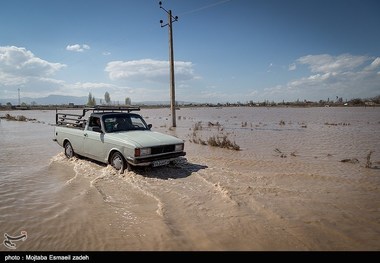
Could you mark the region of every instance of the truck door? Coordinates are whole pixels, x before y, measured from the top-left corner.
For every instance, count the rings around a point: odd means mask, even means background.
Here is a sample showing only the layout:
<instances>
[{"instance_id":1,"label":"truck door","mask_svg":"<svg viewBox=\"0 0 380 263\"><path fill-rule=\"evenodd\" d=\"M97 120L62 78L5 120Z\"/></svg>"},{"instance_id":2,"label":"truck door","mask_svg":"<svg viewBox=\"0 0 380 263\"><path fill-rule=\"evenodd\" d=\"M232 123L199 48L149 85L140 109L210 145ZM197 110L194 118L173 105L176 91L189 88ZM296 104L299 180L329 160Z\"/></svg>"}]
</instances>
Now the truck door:
<instances>
[{"instance_id":1,"label":"truck door","mask_svg":"<svg viewBox=\"0 0 380 263\"><path fill-rule=\"evenodd\" d=\"M96 160L101 161L103 162L105 157L104 156L104 134L102 131L100 118L96 117L90 117L89 122L87 128L84 132L84 149L85 155Z\"/></svg>"}]
</instances>

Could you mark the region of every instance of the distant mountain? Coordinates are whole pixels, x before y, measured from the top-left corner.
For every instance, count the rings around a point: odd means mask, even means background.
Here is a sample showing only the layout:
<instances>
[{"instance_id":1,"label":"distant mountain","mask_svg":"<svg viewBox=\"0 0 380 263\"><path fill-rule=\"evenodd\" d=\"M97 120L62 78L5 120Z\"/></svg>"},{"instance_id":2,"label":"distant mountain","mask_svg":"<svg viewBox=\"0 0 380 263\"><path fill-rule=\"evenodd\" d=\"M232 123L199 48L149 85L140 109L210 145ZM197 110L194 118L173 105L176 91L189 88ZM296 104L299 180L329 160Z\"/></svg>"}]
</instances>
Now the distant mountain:
<instances>
[{"instance_id":1,"label":"distant mountain","mask_svg":"<svg viewBox=\"0 0 380 263\"><path fill-rule=\"evenodd\" d=\"M82 105L86 104L88 100L88 96L79 97L73 96L52 95L51 95L47 96L49 97L40 98L34 101L38 104L45 105L54 104L52 105L59 104L66 104L73 103L76 105Z\"/></svg>"},{"instance_id":2,"label":"distant mountain","mask_svg":"<svg viewBox=\"0 0 380 263\"><path fill-rule=\"evenodd\" d=\"M25 103L29 105L33 103L37 104L38 105L59 105L73 103L76 105L83 105L87 103L88 98L87 96L81 97L72 96L54 95L48 95L50 96L39 98L33 98L25 97L21 98L21 103ZM13 105L18 105L18 99L0 99L0 104L4 105L9 102Z\"/></svg>"},{"instance_id":3,"label":"distant mountain","mask_svg":"<svg viewBox=\"0 0 380 263\"><path fill-rule=\"evenodd\" d=\"M146 106L155 105L170 105L170 101L143 101L141 102L136 102L133 104L140 105L148 105ZM177 105L188 104L192 102L176 101Z\"/></svg>"}]
</instances>

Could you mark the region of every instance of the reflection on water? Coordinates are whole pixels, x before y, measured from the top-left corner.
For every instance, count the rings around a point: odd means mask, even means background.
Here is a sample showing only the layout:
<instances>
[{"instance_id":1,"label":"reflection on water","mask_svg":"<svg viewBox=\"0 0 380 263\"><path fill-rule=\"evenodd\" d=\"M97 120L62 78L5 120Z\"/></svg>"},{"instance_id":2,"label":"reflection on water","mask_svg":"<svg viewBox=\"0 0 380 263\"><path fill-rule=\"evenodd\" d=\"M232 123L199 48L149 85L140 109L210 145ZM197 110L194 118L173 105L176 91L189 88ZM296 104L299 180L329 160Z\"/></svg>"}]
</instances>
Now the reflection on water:
<instances>
[{"instance_id":1,"label":"reflection on water","mask_svg":"<svg viewBox=\"0 0 380 263\"><path fill-rule=\"evenodd\" d=\"M56 111L14 111L8 113L37 119L33 122L0 121L0 223L2 232L16 237L22 230L28 233L27 240L17 243L17 250L287 250L336 250L379 249L380 213L379 169L373 169L380 166L380 108L198 108L177 110L177 128L171 128L170 109L142 109L141 113L154 130L174 135L185 140L188 163L173 167L159 167L151 169L140 169L120 175L111 167L84 159L66 159L61 148L52 141ZM224 149L194 143L194 136L206 143L211 136L225 136L241 147L240 151ZM341 159L356 158L358 163L341 163ZM372 168L365 168L370 151ZM0 250L7 251L3 245Z\"/></svg>"}]
</instances>

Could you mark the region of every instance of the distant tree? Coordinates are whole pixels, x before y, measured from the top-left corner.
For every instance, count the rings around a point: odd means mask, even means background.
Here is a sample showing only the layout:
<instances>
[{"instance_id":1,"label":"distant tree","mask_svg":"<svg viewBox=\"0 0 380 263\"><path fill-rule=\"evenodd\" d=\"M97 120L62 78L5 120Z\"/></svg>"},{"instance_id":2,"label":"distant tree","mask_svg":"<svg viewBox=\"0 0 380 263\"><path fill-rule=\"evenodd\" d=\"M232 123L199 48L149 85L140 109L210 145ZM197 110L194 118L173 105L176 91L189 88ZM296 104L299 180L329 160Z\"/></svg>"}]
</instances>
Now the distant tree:
<instances>
[{"instance_id":1,"label":"distant tree","mask_svg":"<svg viewBox=\"0 0 380 263\"><path fill-rule=\"evenodd\" d=\"M21 105L22 107L26 107L28 105L24 102L22 102Z\"/></svg>"},{"instance_id":2,"label":"distant tree","mask_svg":"<svg viewBox=\"0 0 380 263\"><path fill-rule=\"evenodd\" d=\"M92 96L91 91L88 96L88 100L87 105L88 106L92 107L96 105L96 102L95 97Z\"/></svg>"},{"instance_id":3,"label":"distant tree","mask_svg":"<svg viewBox=\"0 0 380 263\"><path fill-rule=\"evenodd\" d=\"M6 106L11 107L12 105L9 101L8 103L7 101Z\"/></svg>"},{"instance_id":4,"label":"distant tree","mask_svg":"<svg viewBox=\"0 0 380 263\"><path fill-rule=\"evenodd\" d=\"M373 97L372 100L374 103L379 104L380 104L380 95Z\"/></svg>"},{"instance_id":5,"label":"distant tree","mask_svg":"<svg viewBox=\"0 0 380 263\"><path fill-rule=\"evenodd\" d=\"M92 102L92 96L91 91L88 96L87 106L88 105L89 106Z\"/></svg>"},{"instance_id":6,"label":"distant tree","mask_svg":"<svg viewBox=\"0 0 380 263\"><path fill-rule=\"evenodd\" d=\"M106 104L110 104L111 100L109 92L108 91L104 93L106 94L104 96Z\"/></svg>"},{"instance_id":7,"label":"distant tree","mask_svg":"<svg viewBox=\"0 0 380 263\"><path fill-rule=\"evenodd\" d=\"M363 100L359 98L354 98L356 99L353 99L349 102L353 105L364 105L364 104Z\"/></svg>"},{"instance_id":8,"label":"distant tree","mask_svg":"<svg viewBox=\"0 0 380 263\"><path fill-rule=\"evenodd\" d=\"M128 97L126 97L125 100L125 105L131 105L131 99Z\"/></svg>"},{"instance_id":9,"label":"distant tree","mask_svg":"<svg viewBox=\"0 0 380 263\"><path fill-rule=\"evenodd\" d=\"M37 105L38 104L34 101L32 101L31 104L33 106Z\"/></svg>"}]
</instances>

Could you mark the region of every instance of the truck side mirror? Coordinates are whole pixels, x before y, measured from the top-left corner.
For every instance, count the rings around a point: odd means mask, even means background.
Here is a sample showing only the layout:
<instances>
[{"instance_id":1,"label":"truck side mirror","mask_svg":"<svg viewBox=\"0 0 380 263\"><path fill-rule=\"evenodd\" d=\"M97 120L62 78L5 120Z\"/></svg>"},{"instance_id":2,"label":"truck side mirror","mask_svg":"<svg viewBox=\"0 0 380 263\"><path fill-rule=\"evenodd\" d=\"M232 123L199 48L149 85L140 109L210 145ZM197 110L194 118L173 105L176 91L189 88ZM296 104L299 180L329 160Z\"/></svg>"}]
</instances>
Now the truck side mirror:
<instances>
[{"instance_id":1,"label":"truck side mirror","mask_svg":"<svg viewBox=\"0 0 380 263\"><path fill-rule=\"evenodd\" d=\"M148 124L148 129L151 130L152 126L152 124Z\"/></svg>"}]
</instances>

